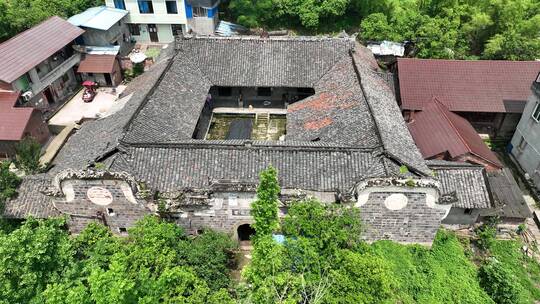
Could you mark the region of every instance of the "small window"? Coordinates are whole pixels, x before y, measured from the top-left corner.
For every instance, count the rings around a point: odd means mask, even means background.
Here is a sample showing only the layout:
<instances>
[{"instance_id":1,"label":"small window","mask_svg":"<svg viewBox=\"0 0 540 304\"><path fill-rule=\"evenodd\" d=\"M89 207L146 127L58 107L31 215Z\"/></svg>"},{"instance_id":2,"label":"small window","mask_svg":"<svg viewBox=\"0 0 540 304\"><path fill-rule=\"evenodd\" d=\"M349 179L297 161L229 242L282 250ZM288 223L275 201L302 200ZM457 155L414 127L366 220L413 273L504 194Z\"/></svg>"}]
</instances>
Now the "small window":
<instances>
[{"instance_id":1,"label":"small window","mask_svg":"<svg viewBox=\"0 0 540 304\"><path fill-rule=\"evenodd\" d=\"M153 8L153 4L151 0L138 0L138 4L140 13L143 14L153 14L154 12Z\"/></svg>"},{"instance_id":2,"label":"small window","mask_svg":"<svg viewBox=\"0 0 540 304\"><path fill-rule=\"evenodd\" d=\"M140 35L140 28L138 24L128 24L130 33L131 35L138 36Z\"/></svg>"},{"instance_id":3,"label":"small window","mask_svg":"<svg viewBox=\"0 0 540 304\"><path fill-rule=\"evenodd\" d=\"M206 8L198 7L193 7L193 16L196 17L207 17L208 15L208 10Z\"/></svg>"},{"instance_id":4,"label":"small window","mask_svg":"<svg viewBox=\"0 0 540 304\"><path fill-rule=\"evenodd\" d=\"M124 0L114 0L114 4L115 8L125 10L126 8Z\"/></svg>"},{"instance_id":5,"label":"small window","mask_svg":"<svg viewBox=\"0 0 540 304\"><path fill-rule=\"evenodd\" d=\"M466 208L464 211L465 214L470 215L472 214L473 210L474 209Z\"/></svg>"},{"instance_id":6,"label":"small window","mask_svg":"<svg viewBox=\"0 0 540 304\"><path fill-rule=\"evenodd\" d=\"M218 95L221 96L232 96L232 88L230 87L218 87Z\"/></svg>"},{"instance_id":7,"label":"small window","mask_svg":"<svg viewBox=\"0 0 540 304\"><path fill-rule=\"evenodd\" d=\"M87 73L87 74L89 77L93 77L95 75L92 73Z\"/></svg>"},{"instance_id":8,"label":"small window","mask_svg":"<svg viewBox=\"0 0 540 304\"><path fill-rule=\"evenodd\" d=\"M113 209L111 208L107 208L107 214L110 216L114 216L116 215Z\"/></svg>"},{"instance_id":9,"label":"small window","mask_svg":"<svg viewBox=\"0 0 540 304\"><path fill-rule=\"evenodd\" d=\"M179 24L171 24L171 26L172 32L174 36L181 36L183 31L182 30L182 26Z\"/></svg>"},{"instance_id":10,"label":"small window","mask_svg":"<svg viewBox=\"0 0 540 304\"><path fill-rule=\"evenodd\" d=\"M166 5L167 13L170 14L178 14L177 4L176 0L172 1L166 1Z\"/></svg>"},{"instance_id":11,"label":"small window","mask_svg":"<svg viewBox=\"0 0 540 304\"><path fill-rule=\"evenodd\" d=\"M260 96L267 96L267 97L272 95L272 91L270 87L258 87L257 90L257 95Z\"/></svg>"},{"instance_id":12,"label":"small window","mask_svg":"<svg viewBox=\"0 0 540 304\"><path fill-rule=\"evenodd\" d=\"M119 227L118 230L119 232L123 234L127 233L127 228L123 227Z\"/></svg>"},{"instance_id":13,"label":"small window","mask_svg":"<svg viewBox=\"0 0 540 304\"><path fill-rule=\"evenodd\" d=\"M540 103L537 102L532 113L532 117L536 122L540 122Z\"/></svg>"}]
</instances>

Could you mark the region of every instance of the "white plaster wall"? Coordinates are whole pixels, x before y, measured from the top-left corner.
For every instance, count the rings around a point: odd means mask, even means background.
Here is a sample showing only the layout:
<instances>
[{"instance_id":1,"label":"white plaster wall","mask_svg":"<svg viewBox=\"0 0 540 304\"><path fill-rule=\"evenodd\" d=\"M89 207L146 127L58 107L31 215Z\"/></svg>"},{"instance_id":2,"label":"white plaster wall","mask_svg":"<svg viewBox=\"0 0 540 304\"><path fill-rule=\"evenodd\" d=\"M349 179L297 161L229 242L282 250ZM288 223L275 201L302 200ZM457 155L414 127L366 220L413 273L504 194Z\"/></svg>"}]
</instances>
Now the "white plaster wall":
<instances>
[{"instance_id":1,"label":"white plaster wall","mask_svg":"<svg viewBox=\"0 0 540 304\"><path fill-rule=\"evenodd\" d=\"M157 24L159 42L165 43L169 43L174 41L174 35L173 37L172 29L170 24Z\"/></svg>"},{"instance_id":2,"label":"white plaster wall","mask_svg":"<svg viewBox=\"0 0 540 304\"><path fill-rule=\"evenodd\" d=\"M167 14L165 0L153 0L154 14L140 14L137 0L125 0L126 10L130 11L129 12L128 17L128 23L139 23L146 24L150 23L157 24L186 24L187 20L185 12L185 6L183 0L177 0L178 14ZM106 0L106 5L110 7L114 7L114 3L113 0Z\"/></svg>"}]
</instances>

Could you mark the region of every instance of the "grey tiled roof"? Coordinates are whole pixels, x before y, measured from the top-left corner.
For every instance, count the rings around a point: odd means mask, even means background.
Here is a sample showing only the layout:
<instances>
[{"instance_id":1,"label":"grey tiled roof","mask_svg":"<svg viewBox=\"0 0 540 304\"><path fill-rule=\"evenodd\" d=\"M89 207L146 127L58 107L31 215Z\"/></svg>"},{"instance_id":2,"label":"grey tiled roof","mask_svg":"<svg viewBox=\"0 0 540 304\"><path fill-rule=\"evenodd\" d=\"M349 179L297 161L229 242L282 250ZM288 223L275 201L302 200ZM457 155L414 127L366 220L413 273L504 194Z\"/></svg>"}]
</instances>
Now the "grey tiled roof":
<instances>
[{"instance_id":1,"label":"grey tiled roof","mask_svg":"<svg viewBox=\"0 0 540 304\"><path fill-rule=\"evenodd\" d=\"M165 59L152 66L149 70L133 80L127 87L122 96L133 94L122 110L112 115L98 120L86 122L82 125L81 129L71 136L63 147L53 161L54 167L51 172L56 172L68 168L79 169L84 168L103 155L116 149L120 140L124 133L124 129L138 108L145 99L147 94L152 91L154 86L168 65L169 60Z\"/></svg>"},{"instance_id":2,"label":"grey tiled roof","mask_svg":"<svg viewBox=\"0 0 540 304\"><path fill-rule=\"evenodd\" d=\"M528 218L532 216L532 213L523 197L523 193L520 189L509 168L505 168L499 172L488 173L488 179L491 191L492 191L494 204L494 210L485 212L485 213L481 215L488 216L498 215L503 217L514 218Z\"/></svg>"},{"instance_id":3,"label":"grey tiled roof","mask_svg":"<svg viewBox=\"0 0 540 304\"><path fill-rule=\"evenodd\" d=\"M261 39L253 37L210 37L183 40L180 46L181 50L179 56L187 56L198 66L214 85L225 86L252 86L281 87L313 87L318 80L337 62L347 55L354 46L354 41L350 39L316 38L310 37Z\"/></svg>"},{"instance_id":4,"label":"grey tiled roof","mask_svg":"<svg viewBox=\"0 0 540 304\"><path fill-rule=\"evenodd\" d=\"M134 119L129 127L124 140L128 142L168 142L191 138L193 134L211 85L192 60L184 56L178 55L175 59L170 68L166 71L162 81Z\"/></svg>"},{"instance_id":5,"label":"grey tiled roof","mask_svg":"<svg viewBox=\"0 0 540 304\"><path fill-rule=\"evenodd\" d=\"M327 73L321 78L315 87L316 94L299 102L289 105L287 115L287 135L286 140L304 141L319 140L345 146L372 147L380 146L381 144L373 118L371 114L354 70L351 58L347 56L338 63Z\"/></svg>"},{"instance_id":6,"label":"grey tiled roof","mask_svg":"<svg viewBox=\"0 0 540 304\"><path fill-rule=\"evenodd\" d=\"M51 184L52 177L48 175L34 175L23 178L22 182L17 191L18 193L17 197L6 202L4 210L4 216L10 218L24 218L28 216L32 216L38 218L45 218L53 216L59 216L60 212L53 207L52 201L51 197L40 193L48 188Z\"/></svg>"},{"instance_id":7,"label":"grey tiled roof","mask_svg":"<svg viewBox=\"0 0 540 304\"><path fill-rule=\"evenodd\" d=\"M430 167L435 173L437 179L441 182L442 189L442 194L449 194L455 191L458 201L452 205L459 208L466 208L487 209L492 207L492 205L484 167L463 163L443 161L427 161Z\"/></svg>"},{"instance_id":8,"label":"grey tiled roof","mask_svg":"<svg viewBox=\"0 0 540 304\"><path fill-rule=\"evenodd\" d=\"M213 85L224 86L262 86L315 87L315 95L290 106L288 111L286 145L295 146L293 142L317 140L345 147L383 148L388 156L410 168L413 172L425 175L431 174L415 145L404 122L391 89L375 70L376 65L361 45L355 45L354 40L346 38L283 38L263 39L250 37L246 38L196 38L181 40L178 45L179 51L161 83L133 120L123 141L127 143L165 143L191 139L209 88ZM355 46L358 51L353 53Z\"/></svg>"},{"instance_id":9,"label":"grey tiled roof","mask_svg":"<svg viewBox=\"0 0 540 304\"><path fill-rule=\"evenodd\" d=\"M346 191L358 181L367 177L385 176L386 172L381 159L373 155L371 151L364 149L350 149L308 146L295 148L258 142L245 145L224 145L205 142L166 145L139 145L124 147L125 153L111 165L113 170L128 170L138 179L147 183L149 187L163 191L170 191L185 187L207 187L211 181L223 179L250 180L257 181L260 171L271 165L278 169L280 184L284 188L325 191Z\"/></svg>"},{"instance_id":10,"label":"grey tiled roof","mask_svg":"<svg viewBox=\"0 0 540 304\"><path fill-rule=\"evenodd\" d=\"M386 80L381 77L373 68L371 62L363 60L364 52L354 52L353 55L354 62L359 76L363 92L375 121L378 132L385 150L388 155L398 160L405 165L411 170L427 175L431 174L408 129L402 116L395 97L394 93ZM357 45L357 49L365 48Z\"/></svg>"}]
</instances>

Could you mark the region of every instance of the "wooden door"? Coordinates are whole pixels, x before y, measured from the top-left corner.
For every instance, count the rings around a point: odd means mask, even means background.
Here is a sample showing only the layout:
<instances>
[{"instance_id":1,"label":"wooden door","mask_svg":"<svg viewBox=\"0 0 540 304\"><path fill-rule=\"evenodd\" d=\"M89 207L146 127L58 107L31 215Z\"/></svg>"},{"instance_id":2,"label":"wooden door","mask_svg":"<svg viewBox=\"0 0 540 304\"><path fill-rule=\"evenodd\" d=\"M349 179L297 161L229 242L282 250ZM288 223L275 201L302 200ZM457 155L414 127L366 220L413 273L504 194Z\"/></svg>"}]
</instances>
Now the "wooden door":
<instances>
[{"instance_id":1,"label":"wooden door","mask_svg":"<svg viewBox=\"0 0 540 304\"><path fill-rule=\"evenodd\" d=\"M157 28L156 24L148 24L148 29L150 37L151 42L157 42L159 41L158 37Z\"/></svg>"}]
</instances>

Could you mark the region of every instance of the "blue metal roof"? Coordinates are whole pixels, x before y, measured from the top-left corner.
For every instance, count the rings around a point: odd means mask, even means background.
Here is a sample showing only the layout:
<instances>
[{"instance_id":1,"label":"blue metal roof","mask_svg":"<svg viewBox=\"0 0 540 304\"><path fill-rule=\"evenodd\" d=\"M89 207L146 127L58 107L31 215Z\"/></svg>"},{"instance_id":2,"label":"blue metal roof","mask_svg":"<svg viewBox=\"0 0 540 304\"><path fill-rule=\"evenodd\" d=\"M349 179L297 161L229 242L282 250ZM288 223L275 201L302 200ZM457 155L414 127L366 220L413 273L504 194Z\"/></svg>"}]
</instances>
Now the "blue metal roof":
<instances>
[{"instance_id":1,"label":"blue metal roof","mask_svg":"<svg viewBox=\"0 0 540 304\"><path fill-rule=\"evenodd\" d=\"M76 26L97 29L102 30L106 30L110 29L113 25L119 21L128 14L128 11L104 6L90 8L83 12L74 16L70 17L67 21Z\"/></svg>"}]
</instances>

